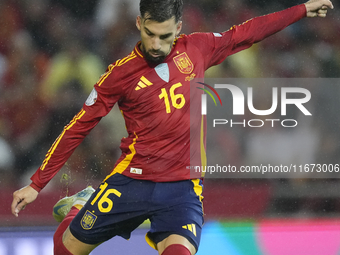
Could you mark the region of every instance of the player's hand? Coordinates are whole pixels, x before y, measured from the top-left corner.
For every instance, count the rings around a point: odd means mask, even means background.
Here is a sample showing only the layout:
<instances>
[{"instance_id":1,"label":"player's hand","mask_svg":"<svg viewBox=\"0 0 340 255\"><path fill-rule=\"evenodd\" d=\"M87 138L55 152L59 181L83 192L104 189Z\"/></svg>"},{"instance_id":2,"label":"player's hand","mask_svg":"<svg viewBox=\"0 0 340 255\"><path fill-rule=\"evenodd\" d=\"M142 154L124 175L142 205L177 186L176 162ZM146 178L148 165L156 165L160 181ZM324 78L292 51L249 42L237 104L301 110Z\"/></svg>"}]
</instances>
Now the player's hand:
<instances>
[{"instance_id":1,"label":"player's hand","mask_svg":"<svg viewBox=\"0 0 340 255\"><path fill-rule=\"evenodd\" d=\"M332 2L329 0L311 0L305 3L305 4L307 12L307 17L326 17L328 7L329 8L334 9Z\"/></svg>"},{"instance_id":2,"label":"player's hand","mask_svg":"<svg viewBox=\"0 0 340 255\"><path fill-rule=\"evenodd\" d=\"M13 201L11 207L12 214L18 217L18 213L25 208L26 205L34 201L37 197L39 193L34 189L30 186L27 186L23 188L14 192L13 195Z\"/></svg>"}]
</instances>

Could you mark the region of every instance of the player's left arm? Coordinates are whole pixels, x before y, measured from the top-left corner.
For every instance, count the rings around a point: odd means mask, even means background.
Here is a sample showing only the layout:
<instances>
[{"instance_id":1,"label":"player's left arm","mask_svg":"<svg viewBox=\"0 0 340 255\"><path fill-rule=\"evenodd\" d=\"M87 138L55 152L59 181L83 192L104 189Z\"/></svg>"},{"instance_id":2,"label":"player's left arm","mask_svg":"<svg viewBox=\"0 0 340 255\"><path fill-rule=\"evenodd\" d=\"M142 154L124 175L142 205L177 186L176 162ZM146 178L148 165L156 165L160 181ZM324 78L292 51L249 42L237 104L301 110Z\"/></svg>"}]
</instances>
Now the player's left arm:
<instances>
[{"instance_id":1,"label":"player's left arm","mask_svg":"<svg viewBox=\"0 0 340 255\"><path fill-rule=\"evenodd\" d=\"M268 37L282 30L288 26L296 22L305 17L325 17L327 13L328 8L334 9L331 0L311 0L303 4L300 4L284 10L253 18L239 25L234 26L230 29L220 34L220 36L205 35L205 36L193 34L191 37L197 37L201 40L195 40L195 44L200 50L205 52L201 56L207 56L207 61L206 68L220 63L228 56L251 47L255 43L259 42ZM205 47L203 46L208 44L212 47Z\"/></svg>"},{"instance_id":2,"label":"player's left arm","mask_svg":"<svg viewBox=\"0 0 340 255\"><path fill-rule=\"evenodd\" d=\"M329 8L334 9L332 2L329 0L311 0L305 3L306 9L306 16L309 17L326 17L328 7Z\"/></svg>"}]
</instances>

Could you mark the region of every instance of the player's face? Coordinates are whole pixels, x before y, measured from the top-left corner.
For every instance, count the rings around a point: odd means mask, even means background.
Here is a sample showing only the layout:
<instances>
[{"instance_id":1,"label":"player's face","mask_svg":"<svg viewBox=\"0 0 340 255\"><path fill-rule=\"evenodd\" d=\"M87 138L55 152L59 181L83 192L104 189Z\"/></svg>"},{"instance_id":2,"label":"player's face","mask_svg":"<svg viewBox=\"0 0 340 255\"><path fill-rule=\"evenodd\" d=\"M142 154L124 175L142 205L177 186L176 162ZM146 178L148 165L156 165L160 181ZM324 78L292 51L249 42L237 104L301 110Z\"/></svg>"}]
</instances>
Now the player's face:
<instances>
[{"instance_id":1,"label":"player's face","mask_svg":"<svg viewBox=\"0 0 340 255\"><path fill-rule=\"evenodd\" d=\"M138 15L136 23L137 28L141 31L141 50L144 54L147 61L152 64L157 64L162 63L164 59L170 52L176 36L178 35L181 29L182 25L182 21L176 23L174 17L170 19L160 23L149 19L144 19L139 16Z\"/></svg>"}]
</instances>

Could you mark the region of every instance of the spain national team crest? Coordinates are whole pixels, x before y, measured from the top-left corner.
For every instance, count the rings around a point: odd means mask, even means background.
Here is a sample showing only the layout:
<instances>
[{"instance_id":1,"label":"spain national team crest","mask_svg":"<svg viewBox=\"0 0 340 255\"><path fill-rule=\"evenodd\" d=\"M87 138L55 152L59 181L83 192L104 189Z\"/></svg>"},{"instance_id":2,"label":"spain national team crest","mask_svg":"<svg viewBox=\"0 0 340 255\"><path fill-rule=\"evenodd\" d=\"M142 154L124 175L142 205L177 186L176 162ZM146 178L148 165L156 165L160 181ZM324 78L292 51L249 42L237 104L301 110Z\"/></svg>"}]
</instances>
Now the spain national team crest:
<instances>
[{"instance_id":1,"label":"spain national team crest","mask_svg":"<svg viewBox=\"0 0 340 255\"><path fill-rule=\"evenodd\" d=\"M185 51L179 55L173 58L174 61L180 72L184 73L185 74L189 74L193 71L194 67L193 63L191 61Z\"/></svg>"},{"instance_id":2,"label":"spain national team crest","mask_svg":"<svg viewBox=\"0 0 340 255\"><path fill-rule=\"evenodd\" d=\"M97 216L92 213L91 212L87 210L84 215L81 221L81 227L82 225L83 229L88 230L92 228L97 218Z\"/></svg>"}]
</instances>

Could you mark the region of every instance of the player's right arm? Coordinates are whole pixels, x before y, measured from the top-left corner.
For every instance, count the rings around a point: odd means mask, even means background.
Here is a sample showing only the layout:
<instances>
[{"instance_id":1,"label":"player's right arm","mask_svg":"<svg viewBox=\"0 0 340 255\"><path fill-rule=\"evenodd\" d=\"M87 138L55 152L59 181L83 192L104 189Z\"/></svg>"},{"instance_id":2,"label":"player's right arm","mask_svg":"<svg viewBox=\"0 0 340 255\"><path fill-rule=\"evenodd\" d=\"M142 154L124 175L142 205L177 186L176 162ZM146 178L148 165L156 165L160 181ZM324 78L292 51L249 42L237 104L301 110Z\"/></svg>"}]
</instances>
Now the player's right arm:
<instances>
[{"instance_id":1,"label":"player's right arm","mask_svg":"<svg viewBox=\"0 0 340 255\"><path fill-rule=\"evenodd\" d=\"M12 214L18 217L18 213L25 208L26 205L32 202L36 199L38 195L38 191L35 190L35 189L28 185L19 190L15 191L13 194L13 201L11 207Z\"/></svg>"},{"instance_id":2,"label":"player's right arm","mask_svg":"<svg viewBox=\"0 0 340 255\"><path fill-rule=\"evenodd\" d=\"M14 192L12 206L12 213L17 217L19 212L28 204L34 201L38 195L38 194L57 173L62 167L77 147L83 140L86 136L111 109L121 96L122 91L121 87L112 85L116 83L112 71L115 66L114 65L110 65L107 71L96 84L91 94L81 110L63 130L51 147L46 155L42 164L31 178L32 182L30 185Z\"/></svg>"}]
</instances>

